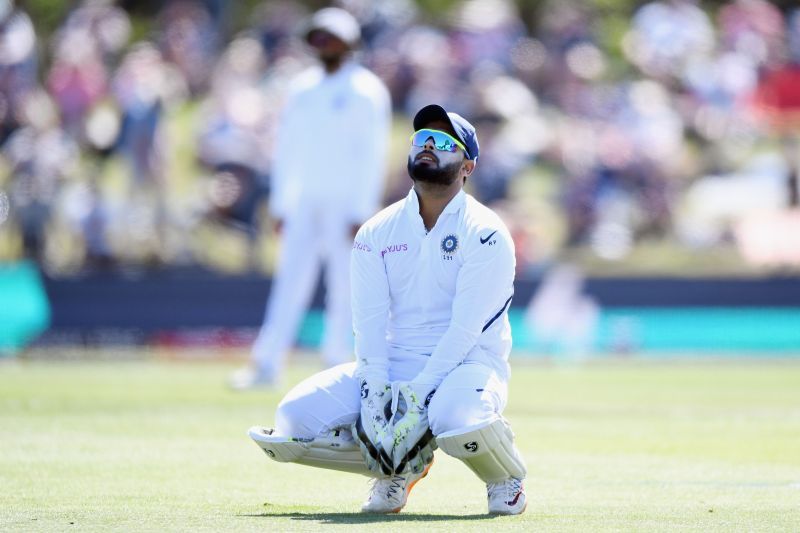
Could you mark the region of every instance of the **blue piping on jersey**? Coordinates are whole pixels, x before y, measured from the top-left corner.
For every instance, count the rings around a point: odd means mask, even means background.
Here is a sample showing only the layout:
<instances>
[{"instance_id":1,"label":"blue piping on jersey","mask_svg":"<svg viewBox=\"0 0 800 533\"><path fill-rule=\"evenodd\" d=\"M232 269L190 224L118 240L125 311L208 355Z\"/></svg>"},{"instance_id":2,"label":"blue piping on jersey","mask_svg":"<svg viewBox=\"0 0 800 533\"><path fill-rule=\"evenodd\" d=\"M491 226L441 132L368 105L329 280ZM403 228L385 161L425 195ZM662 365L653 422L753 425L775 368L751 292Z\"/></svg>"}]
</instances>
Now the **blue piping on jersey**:
<instances>
[{"instance_id":1,"label":"blue piping on jersey","mask_svg":"<svg viewBox=\"0 0 800 533\"><path fill-rule=\"evenodd\" d=\"M513 293L507 300L499 312L490 319L482 329L482 333L486 331L493 323L497 319L505 312L509 305L513 297Z\"/></svg>"}]
</instances>

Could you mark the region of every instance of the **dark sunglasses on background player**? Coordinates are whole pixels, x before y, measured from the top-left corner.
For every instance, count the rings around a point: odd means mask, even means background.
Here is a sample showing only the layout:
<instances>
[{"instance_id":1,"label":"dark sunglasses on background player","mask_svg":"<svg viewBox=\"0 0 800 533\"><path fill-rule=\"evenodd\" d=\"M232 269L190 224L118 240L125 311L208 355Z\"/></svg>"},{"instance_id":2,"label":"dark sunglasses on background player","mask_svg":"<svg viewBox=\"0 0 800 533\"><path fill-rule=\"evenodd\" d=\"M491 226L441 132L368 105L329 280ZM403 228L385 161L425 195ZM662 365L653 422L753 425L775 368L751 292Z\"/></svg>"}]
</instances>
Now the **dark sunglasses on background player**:
<instances>
[{"instance_id":1,"label":"dark sunglasses on background player","mask_svg":"<svg viewBox=\"0 0 800 533\"><path fill-rule=\"evenodd\" d=\"M421 129L412 134L410 138L412 146L423 147L429 140L433 140L434 147L439 151L456 152L459 147L466 153L467 151L463 144L451 135L441 130L429 129Z\"/></svg>"}]
</instances>

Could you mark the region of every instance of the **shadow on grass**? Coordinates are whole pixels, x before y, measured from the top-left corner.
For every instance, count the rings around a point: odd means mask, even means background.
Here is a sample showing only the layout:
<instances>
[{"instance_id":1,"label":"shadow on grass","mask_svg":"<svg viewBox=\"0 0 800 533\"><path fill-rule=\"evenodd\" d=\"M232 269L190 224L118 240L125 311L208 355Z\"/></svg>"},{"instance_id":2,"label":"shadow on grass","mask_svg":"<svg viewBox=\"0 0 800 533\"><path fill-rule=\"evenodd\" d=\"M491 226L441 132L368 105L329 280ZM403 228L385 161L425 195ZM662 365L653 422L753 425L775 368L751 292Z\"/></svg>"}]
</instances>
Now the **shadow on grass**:
<instances>
[{"instance_id":1,"label":"shadow on grass","mask_svg":"<svg viewBox=\"0 0 800 533\"><path fill-rule=\"evenodd\" d=\"M311 512L305 513L293 511L293 512L270 511L256 514L240 514L241 517L287 518L293 520L318 522L322 524L357 524L382 523L398 521L409 522L473 521L497 518L493 515L481 514L458 515L454 514L390 514L386 515L376 514L368 514L356 512Z\"/></svg>"}]
</instances>

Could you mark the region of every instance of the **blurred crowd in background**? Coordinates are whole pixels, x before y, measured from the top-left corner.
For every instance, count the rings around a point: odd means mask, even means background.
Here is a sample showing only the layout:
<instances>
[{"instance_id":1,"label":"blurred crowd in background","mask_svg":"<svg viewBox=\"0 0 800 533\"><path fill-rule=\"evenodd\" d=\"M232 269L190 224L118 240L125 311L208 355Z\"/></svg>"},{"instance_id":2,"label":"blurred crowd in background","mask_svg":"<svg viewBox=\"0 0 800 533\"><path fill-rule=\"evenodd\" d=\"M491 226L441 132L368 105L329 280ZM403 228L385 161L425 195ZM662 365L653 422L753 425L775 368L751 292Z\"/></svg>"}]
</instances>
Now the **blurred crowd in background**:
<instances>
[{"instance_id":1,"label":"blurred crowd in background","mask_svg":"<svg viewBox=\"0 0 800 533\"><path fill-rule=\"evenodd\" d=\"M502 214L515 236L520 274L534 275L550 262L571 258L591 268L674 272L783 271L800 265L800 216L797 173L800 157L800 9L758 0L707 3L683 0L638 3L547 1L530 11L509 0L453 1L435 17L411 0L343 0L335 4L350 10L362 24L364 39L358 59L383 79L391 91L395 116L393 147L387 169L386 203L402 198L411 184L405 172L410 116L423 105L435 102L469 117L480 132L481 158L467 189ZM276 240L269 223L270 156L275 127L289 79L314 61L297 35L314 5L278 0L253 6L245 27L230 27L227 1L161 1L146 32L137 31L129 11L106 0L76 2L56 29L43 35L22 6L0 0L0 261L32 257L52 276L107 269L143 269L198 265L226 272L270 272Z\"/></svg>"}]
</instances>

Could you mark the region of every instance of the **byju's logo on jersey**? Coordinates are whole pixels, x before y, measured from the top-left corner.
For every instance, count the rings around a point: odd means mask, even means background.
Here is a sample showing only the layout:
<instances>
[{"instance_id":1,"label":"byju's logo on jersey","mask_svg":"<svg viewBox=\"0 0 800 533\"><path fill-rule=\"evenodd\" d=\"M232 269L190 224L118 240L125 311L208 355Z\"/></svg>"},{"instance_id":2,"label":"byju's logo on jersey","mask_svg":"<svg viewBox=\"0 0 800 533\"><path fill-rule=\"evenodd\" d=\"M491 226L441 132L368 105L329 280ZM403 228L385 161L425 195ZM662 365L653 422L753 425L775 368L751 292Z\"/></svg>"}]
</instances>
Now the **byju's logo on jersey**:
<instances>
[{"instance_id":1,"label":"byju's logo on jersey","mask_svg":"<svg viewBox=\"0 0 800 533\"><path fill-rule=\"evenodd\" d=\"M373 251L372 250L367 244L362 243L358 241L354 241L352 248L354 250L369 252Z\"/></svg>"},{"instance_id":2,"label":"byju's logo on jersey","mask_svg":"<svg viewBox=\"0 0 800 533\"><path fill-rule=\"evenodd\" d=\"M381 257L385 257L384 256L389 253L402 252L408 251L408 247L407 243L402 243L404 244L400 244L392 245L388 246L381 251Z\"/></svg>"},{"instance_id":3,"label":"byju's logo on jersey","mask_svg":"<svg viewBox=\"0 0 800 533\"><path fill-rule=\"evenodd\" d=\"M444 237L441 243L441 250L443 253L453 255L458 248L458 239L456 235L451 234Z\"/></svg>"}]
</instances>

